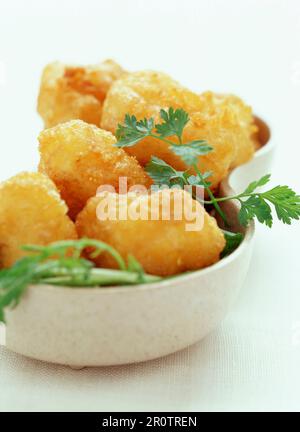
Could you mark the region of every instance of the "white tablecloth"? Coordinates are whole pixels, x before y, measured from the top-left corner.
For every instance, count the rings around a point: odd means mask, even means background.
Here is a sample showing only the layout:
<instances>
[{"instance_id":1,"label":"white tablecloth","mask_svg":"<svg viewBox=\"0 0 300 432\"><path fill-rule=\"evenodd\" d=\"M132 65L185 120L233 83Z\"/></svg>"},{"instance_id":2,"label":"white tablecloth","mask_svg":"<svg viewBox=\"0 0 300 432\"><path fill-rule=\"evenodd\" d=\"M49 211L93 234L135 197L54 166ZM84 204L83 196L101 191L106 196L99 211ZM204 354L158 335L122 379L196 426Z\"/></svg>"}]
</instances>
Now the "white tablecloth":
<instances>
[{"instance_id":1,"label":"white tablecloth","mask_svg":"<svg viewBox=\"0 0 300 432\"><path fill-rule=\"evenodd\" d=\"M81 63L95 62L106 57L114 57L129 69L153 68L167 71L187 85L200 91L208 89L239 94L255 107L258 113L271 119L274 137L279 147L274 170L274 183L287 183L300 191L299 162L300 158L299 107L300 95L300 4L298 0L216 0L211 2L168 0L131 0L130 5L124 0L112 0L105 2L86 0L84 9L78 0L60 2L55 0L40 2L36 0L4 2L0 1L0 116L1 180L23 169L33 169L38 161L36 136L42 125L35 114L36 94L41 69L47 62L57 59L68 62ZM287 227L276 224L272 231L259 226L253 258L247 280L234 308L222 326L200 343L174 355L144 364L77 371L28 359L10 352L0 345L0 410L251 410L300 410L300 307L299 252L300 224Z\"/></svg>"}]
</instances>

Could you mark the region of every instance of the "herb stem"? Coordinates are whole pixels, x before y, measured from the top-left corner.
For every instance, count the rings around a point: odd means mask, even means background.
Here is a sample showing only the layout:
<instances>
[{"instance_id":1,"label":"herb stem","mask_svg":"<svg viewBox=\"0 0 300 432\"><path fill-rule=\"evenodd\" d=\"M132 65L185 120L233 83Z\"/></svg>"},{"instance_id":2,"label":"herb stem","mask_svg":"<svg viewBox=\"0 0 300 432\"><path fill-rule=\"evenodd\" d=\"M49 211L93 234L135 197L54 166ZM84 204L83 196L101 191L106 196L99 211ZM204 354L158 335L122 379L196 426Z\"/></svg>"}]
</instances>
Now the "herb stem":
<instances>
[{"instance_id":1,"label":"herb stem","mask_svg":"<svg viewBox=\"0 0 300 432\"><path fill-rule=\"evenodd\" d=\"M229 196L218 198L214 197L214 199L208 200L204 200L203 203L206 204L213 204L214 202L218 203L219 202L225 202L229 200L233 200L235 199L241 201L240 198L255 196L259 196L261 194L257 193L248 193L250 194L241 193L241 194Z\"/></svg>"},{"instance_id":2,"label":"herb stem","mask_svg":"<svg viewBox=\"0 0 300 432\"><path fill-rule=\"evenodd\" d=\"M211 201L204 201L204 203L208 204L212 204L223 220L226 226L228 227L229 225L227 218L225 214L222 210L218 204L218 200L214 197L214 195L210 189L209 186L203 177L201 172L196 164L193 164L193 166L198 175L202 182L208 194L211 199ZM152 132L148 135L154 138L158 139L170 145L176 145L175 143L158 135L154 134ZM182 137L179 135L177 135L180 146L182 143ZM188 186L188 182L184 182L187 184Z\"/></svg>"},{"instance_id":3,"label":"herb stem","mask_svg":"<svg viewBox=\"0 0 300 432\"><path fill-rule=\"evenodd\" d=\"M136 284L140 282L140 276L138 273L132 272L109 269L93 268L88 274L86 278L83 274L79 274L77 278L73 278L72 275L65 275L43 278L40 283L55 285L77 286L92 287L109 285L118 284ZM143 276L143 283L148 283L153 282L160 281L161 277L145 274Z\"/></svg>"},{"instance_id":4,"label":"herb stem","mask_svg":"<svg viewBox=\"0 0 300 432\"><path fill-rule=\"evenodd\" d=\"M163 137L152 133L151 132L148 136L159 140L164 142L170 145L176 145L176 143L174 143L174 142Z\"/></svg>"},{"instance_id":5,"label":"herb stem","mask_svg":"<svg viewBox=\"0 0 300 432\"><path fill-rule=\"evenodd\" d=\"M218 204L218 199L216 199L214 195L210 189L207 183L203 177L201 172L196 164L193 165L193 166L196 172L204 186L208 194L211 199L210 201L204 201L204 203L211 204L213 205L223 220L226 226L228 227L229 225L227 218L225 214L222 210Z\"/></svg>"}]
</instances>

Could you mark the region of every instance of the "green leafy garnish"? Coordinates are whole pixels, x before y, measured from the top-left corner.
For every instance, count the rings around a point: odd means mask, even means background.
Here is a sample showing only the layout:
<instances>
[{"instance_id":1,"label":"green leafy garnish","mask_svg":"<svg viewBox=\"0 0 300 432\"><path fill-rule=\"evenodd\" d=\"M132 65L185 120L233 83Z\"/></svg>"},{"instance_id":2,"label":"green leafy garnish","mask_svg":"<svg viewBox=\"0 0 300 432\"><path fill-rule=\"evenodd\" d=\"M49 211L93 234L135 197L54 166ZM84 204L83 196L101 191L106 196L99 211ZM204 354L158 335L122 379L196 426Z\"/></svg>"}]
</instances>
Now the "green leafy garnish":
<instances>
[{"instance_id":1,"label":"green leafy garnish","mask_svg":"<svg viewBox=\"0 0 300 432\"><path fill-rule=\"evenodd\" d=\"M241 204L241 208L239 214L239 220L242 225L247 226L249 222L255 218L261 223L265 224L269 227L273 226L272 225L272 216L271 209L267 202L259 196L251 196L245 201L240 200Z\"/></svg>"},{"instance_id":2,"label":"green leafy garnish","mask_svg":"<svg viewBox=\"0 0 300 432\"><path fill-rule=\"evenodd\" d=\"M116 285L116 284L127 285L160 281L160 277L145 274L143 268L133 256L129 256L127 264L118 252L110 246L100 241L89 239L80 239L80 240L56 242L47 246L28 245L21 248L32 254L19 260L15 265L8 269L0 270L0 322L5 322L4 308L16 306L27 287L32 284L48 284L60 286L77 287L90 287ZM109 253L115 260L118 265L119 270L101 268L95 268L93 263L89 260L81 257L83 252L87 250L90 250L90 258L95 257L104 252Z\"/></svg>"},{"instance_id":3,"label":"green leafy garnish","mask_svg":"<svg viewBox=\"0 0 300 432\"><path fill-rule=\"evenodd\" d=\"M223 233L226 241L225 247L221 254L221 258L223 258L231 254L241 243L244 237L242 233L235 233L224 230L223 229Z\"/></svg>"},{"instance_id":4,"label":"green leafy garnish","mask_svg":"<svg viewBox=\"0 0 300 432\"><path fill-rule=\"evenodd\" d=\"M198 161L200 157L207 154L214 149L204 140L196 140L189 143L183 143L182 135L185 127L189 121L189 117L185 110L169 108L168 111L160 110L161 124L155 124L153 119L139 121L133 116L126 115L124 125L119 125L117 132L118 141L117 146L121 147L134 145L147 136L159 139L166 143L174 154L180 157L188 167L186 171L178 171L161 159L154 155L146 166L146 170L148 174L158 186L166 185L171 186L177 185L182 188L187 185L200 186L204 188L210 200L202 200L195 196L202 204L213 205L224 222L225 226L229 226L226 216L220 207L219 203L231 200L238 200L240 204L239 221L244 226L254 219L270 228L273 224L272 207L273 206L278 219L286 224L290 224L293 219L300 219L300 196L287 186L277 186L265 192L257 192L258 188L266 185L270 180L270 174L265 175L258 180L251 182L243 192L237 195L226 197L216 198L210 188L211 184L209 178L213 173L209 172L203 173L199 170ZM177 138L178 143L166 139L173 136Z\"/></svg>"},{"instance_id":5,"label":"green leafy garnish","mask_svg":"<svg viewBox=\"0 0 300 432\"><path fill-rule=\"evenodd\" d=\"M212 184L208 181L207 180L212 174L213 173L209 171L202 174L200 178L199 175L189 175L187 180L189 185L207 187L211 185Z\"/></svg>"},{"instance_id":6,"label":"green leafy garnish","mask_svg":"<svg viewBox=\"0 0 300 432\"><path fill-rule=\"evenodd\" d=\"M177 185L181 187L188 186L193 186L206 187L211 184L207 179L211 176L212 172L206 172L200 177L199 175L189 174L188 171L181 171L175 170L172 166L168 164L163 160L156 157L152 156L150 162L145 166L145 170L149 176L153 179L155 185L160 186L165 185L169 186L173 186Z\"/></svg>"},{"instance_id":7,"label":"green leafy garnish","mask_svg":"<svg viewBox=\"0 0 300 432\"><path fill-rule=\"evenodd\" d=\"M255 219L259 222L269 227L272 227L273 221L272 206L273 206L278 219L285 224L291 224L292 220L300 220L300 196L295 193L292 189L287 186L277 186L269 190L261 192L256 191L261 187L264 186L270 181L270 174L268 174L256 181L251 182L242 193L236 195L216 199L217 202L222 202L232 200L238 200L240 204L239 219L242 226L247 226L251 220ZM212 202L206 201L204 203L210 203Z\"/></svg>"},{"instance_id":8,"label":"green leafy garnish","mask_svg":"<svg viewBox=\"0 0 300 432\"><path fill-rule=\"evenodd\" d=\"M270 190L259 195L263 198L265 202L268 201L274 205L275 211L279 220L286 224L290 225L293 219L298 220L300 216L300 196L287 186L276 186Z\"/></svg>"},{"instance_id":9,"label":"green leafy garnish","mask_svg":"<svg viewBox=\"0 0 300 432\"><path fill-rule=\"evenodd\" d=\"M202 140L197 140L199 141L194 141L188 144L176 145L171 145L170 147L174 154L181 157L182 160L189 166L197 164L199 156L202 156L207 154L213 150L212 146L207 145L206 141Z\"/></svg>"},{"instance_id":10,"label":"green leafy garnish","mask_svg":"<svg viewBox=\"0 0 300 432\"><path fill-rule=\"evenodd\" d=\"M148 174L154 181L155 185L161 186L164 185L172 186L172 184L179 184L183 186L186 182L186 172L182 171L178 171L161 159L156 157L152 156L151 161L146 165L145 170Z\"/></svg>"},{"instance_id":11,"label":"green leafy garnish","mask_svg":"<svg viewBox=\"0 0 300 432\"><path fill-rule=\"evenodd\" d=\"M154 124L153 118L138 121L135 116L126 115L123 125L119 124L116 133L118 141L116 146L121 147L128 147L136 144L146 137L150 137L158 139L167 144L174 154L180 157L187 166L193 168L199 181L198 185L204 187L211 200L213 205L224 221L226 227L228 223L226 216L218 204L212 192L209 187L210 183L205 180L207 178L206 173L201 173L198 167L198 161L199 157L207 154L214 149L204 140L195 140L189 143L183 143L182 135L184 128L190 120L188 114L182 109L175 110L171 107L168 111L162 110L160 112L162 123L158 124ZM166 176L174 183L182 187L186 184L190 184L186 179L185 172L174 171L172 176L170 169L165 167L161 169L163 160L159 159L160 168L157 165L158 158L152 155L152 159L146 168L147 172L153 179L157 185L165 184L169 185L171 183L162 183L166 180ZM178 143L168 140L167 137L173 136L177 138ZM161 177L158 171L160 169ZM197 186L194 182L193 186Z\"/></svg>"},{"instance_id":12,"label":"green leafy garnish","mask_svg":"<svg viewBox=\"0 0 300 432\"><path fill-rule=\"evenodd\" d=\"M184 128L189 121L189 117L187 113L182 109L178 109L174 110L171 106L168 111L162 109L160 112L160 116L163 121L161 124L156 124L156 133L161 137L165 137L176 136L181 141Z\"/></svg>"},{"instance_id":13,"label":"green leafy garnish","mask_svg":"<svg viewBox=\"0 0 300 432\"><path fill-rule=\"evenodd\" d=\"M149 120L146 119L138 121L135 116L131 116L126 114L124 122L124 125L119 124L116 132L116 136L118 139L117 147L129 147L134 145L146 137L151 135L151 133L154 127L154 121L151 117Z\"/></svg>"},{"instance_id":14,"label":"green leafy garnish","mask_svg":"<svg viewBox=\"0 0 300 432\"><path fill-rule=\"evenodd\" d=\"M258 188L263 186L267 184L270 180L271 175L270 174L266 174L258 180L250 183L245 190L244 193L251 193Z\"/></svg>"},{"instance_id":15,"label":"green leafy garnish","mask_svg":"<svg viewBox=\"0 0 300 432\"><path fill-rule=\"evenodd\" d=\"M153 118L147 119L139 120L133 115L126 114L124 121L124 124L119 124L116 133L118 141L116 145L119 147L129 147L133 146L145 138L150 137L158 139L169 145L171 150L177 155L189 166L197 164L199 156L202 156L212 151L214 149L204 140L195 140L189 143L182 143L182 136L184 128L189 121L189 117L185 110L169 108L168 112L164 110L159 111L162 122L156 125ZM166 139L173 136L177 138L178 143Z\"/></svg>"}]
</instances>

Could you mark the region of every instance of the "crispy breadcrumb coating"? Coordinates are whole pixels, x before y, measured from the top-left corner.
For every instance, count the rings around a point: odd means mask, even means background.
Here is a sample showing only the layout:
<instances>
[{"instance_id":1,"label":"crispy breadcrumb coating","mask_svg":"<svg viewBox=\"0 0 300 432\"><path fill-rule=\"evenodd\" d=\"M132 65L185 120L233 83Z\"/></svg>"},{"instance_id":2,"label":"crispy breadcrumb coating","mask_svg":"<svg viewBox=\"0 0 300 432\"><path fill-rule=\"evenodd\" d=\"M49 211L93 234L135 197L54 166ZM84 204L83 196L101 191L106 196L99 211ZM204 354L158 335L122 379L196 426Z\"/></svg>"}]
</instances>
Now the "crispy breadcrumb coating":
<instances>
[{"instance_id":1,"label":"crispy breadcrumb coating","mask_svg":"<svg viewBox=\"0 0 300 432\"><path fill-rule=\"evenodd\" d=\"M165 189L154 194L137 195L133 194L122 196L121 201L115 201L115 206L118 218L105 220L100 220L100 209L105 208L107 200L121 197L116 194L105 193L89 200L86 206L78 216L76 223L77 231L80 237L87 237L104 241L116 248L126 260L130 253L140 262L147 273L165 276L174 275L185 271L200 269L218 261L225 244L224 236L216 222L197 201L191 199L190 195L182 190L169 190ZM180 220L176 220L175 212L171 210L169 220L164 220L162 209L164 200L170 200L173 209L175 198L182 201L188 197L192 203L192 210L198 214L203 224L200 230L192 231L187 231L186 226L192 221L185 213ZM132 220L127 216L127 220L123 220L125 215L129 214L128 205L134 203L135 208L140 209L141 214L150 214L150 204L154 196L159 197L158 201L154 201L154 213L158 210L159 217L153 221L149 216L148 220ZM99 267L115 268L116 263L109 255L105 253L94 259Z\"/></svg>"},{"instance_id":2,"label":"crispy breadcrumb coating","mask_svg":"<svg viewBox=\"0 0 300 432\"><path fill-rule=\"evenodd\" d=\"M118 64L111 60L107 60L99 64L92 66L83 67L67 66L58 62L52 63L46 66L43 72L42 76L38 101L38 111L44 121L46 128L74 119L81 119L85 121L99 126L101 115L103 102L109 89L113 82L125 73L123 69Z\"/></svg>"},{"instance_id":3,"label":"crispy breadcrumb coating","mask_svg":"<svg viewBox=\"0 0 300 432\"><path fill-rule=\"evenodd\" d=\"M252 108L244 103L239 97L231 94L218 94L211 92L206 92L200 95L207 112L213 114L218 111L223 113L226 109L235 114L235 130L232 136L236 149L236 155L231 164L231 168L233 168L247 162L252 158L257 147L257 141L256 134L258 129L254 122Z\"/></svg>"},{"instance_id":4,"label":"crispy breadcrumb coating","mask_svg":"<svg viewBox=\"0 0 300 432\"><path fill-rule=\"evenodd\" d=\"M55 186L51 180L42 174L38 173L20 173L14 177L0 184L0 267L9 267L27 253L19 249L22 245L29 244L46 245L55 241L67 239L76 239L77 236L74 224L67 215L68 210L66 204L62 201L58 192Z\"/></svg>"},{"instance_id":5,"label":"crispy breadcrumb coating","mask_svg":"<svg viewBox=\"0 0 300 432\"><path fill-rule=\"evenodd\" d=\"M198 95L183 87L167 75L157 72L143 71L125 75L113 84L104 103L101 124L103 128L115 133L119 123L123 124L125 114L135 115L138 119L154 117L156 122L160 122L159 111L170 107L183 109L190 115L190 121L184 130L183 141L188 142L197 139L205 139L214 149L211 153L199 158L199 166L202 171L213 171L211 179L213 189L227 176L230 169L250 159L254 151L254 141L252 137L256 130L253 121L251 109L235 96L221 96L208 92ZM154 155L164 160L178 170L186 169L185 163L169 149L167 144L150 137L135 146L126 148L128 153L137 157L138 161L144 166L150 159Z\"/></svg>"},{"instance_id":6,"label":"crispy breadcrumb coating","mask_svg":"<svg viewBox=\"0 0 300 432\"><path fill-rule=\"evenodd\" d=\"M136 185L150 186L151 181L137 161L123 150L114 146L116 139L111 133L79 120L74 120L43 131L39 136L41 161L39 169L50 177L56 185L69 208L69 214L73 220L78 213L85 205L87 200L96 194L97 189L103 185L111 185L119 192L119 177L127 177L129 187Z\"/></svg>"}]
</instances>

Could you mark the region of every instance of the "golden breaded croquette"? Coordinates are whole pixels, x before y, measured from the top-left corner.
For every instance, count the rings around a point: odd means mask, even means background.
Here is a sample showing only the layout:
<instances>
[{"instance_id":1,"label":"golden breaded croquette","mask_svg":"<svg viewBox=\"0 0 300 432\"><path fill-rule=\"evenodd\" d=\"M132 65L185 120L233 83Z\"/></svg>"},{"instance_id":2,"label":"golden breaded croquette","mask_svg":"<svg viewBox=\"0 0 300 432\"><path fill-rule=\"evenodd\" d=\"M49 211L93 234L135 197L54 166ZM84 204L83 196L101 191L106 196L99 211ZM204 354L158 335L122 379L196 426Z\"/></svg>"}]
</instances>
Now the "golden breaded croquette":
<instances>
[{"instance_id":1,"label":"golden breaded croquette","mask_svg":"<svg viewBox=\"0 0 300 432\"><path fill-rule=\"evenodd\" d=\"M39 136L41 161L40 170L48 175L55 183L69 208L69 214L73 220L78 213L85 205L87 200L96 194L98 187L105 185L111 185L119 192L119 177L127 177L128 187L136 185L150 186L151 181L137 161L123 150L114 146L116 139L110 132L102 130L93 125L88 124L80 120L74 120L43 131Z\"/></svg>"},{"instance_id":2,"label":"golden breaded croquette","mask_svg":"<svg viewBox=\"0 0 300 432\"><path fill-rule=\"evenodd\" d=\"M235 114L236 129L232 137L235 143L236 149L236 155L231 164L231 168L233 168L249 161L253 156L257 145L257 141L255 137L258 129L254 122L254 119L251 107L247 105L237 96L230 94L218 94L211 92L206 92L200 95L207 112L214 114L216 111L223 112L227 109Z\"/></svg>"},{"instance_id":3,"label":"golden breaded croquette","mask_svg":"<svg viewBox=\"0 0 300 432\"><path fill-rule=\"evenodd\" d=\"M20 258L27 254L19 248L26 244L46 245L55 241L69 239L76 239L77 236L74 224L67 215L68 210L66 204L62 201L54 184L50 179L40 173L22 173L0 184L0 267L10 267Z\"/></svg>"},{"instance_id":4,"label":"golden breaded croquette","mask_svg":"<svg viewBox=\"0 0 300 432\"><path fill-rule=\"evenodd\" d=\"M200 269L218 261L225 244L225 239L214 218L209 215L201 204L191 198L188 192L178 189L166 189L155 193L140 195L135 194L119 195L106 192L89 200L86 206L78 216L76 223L77 231L80 237L87 237L104 241L116 248L125 260L130 253L139 261L147 273L163 276L174 275L186 271ZM193 219L190 213L184 213L180 219L174 209L175 198L186 210L185 199L192 203L191 207L193 214L197 213L200 222L199 229L192 231L186 230L188 225ZM116 263L108 254L104 253L95 258L96 265L100 267L116 268ZM117 217L104 218L100 217L100 213L112 199L112 209L115 208ZM129 216L131 203L140 210L140 215L147 214L148 218L135 219ZM165 217L164 203L171 202L171 208L169 220ZM151 216L151 202L154 210L152 214L158 214L157 220ZM114 210L109 214L114 217Z\"/></svg>"},{"instance_id":5,"label":"golden breaded croquette","mask_svg":"<svg viewBox=\"0 0 300 432\"><path fill-rule=\"evenodd\" d=\"M107 60L99 64L92 66L83 67L67 66L58 62L52 63L45 67L42 76L38 101L38 111L44 121L46 128L74 119L81 119L87 122L99 126L101 115L103 102L112 83L117 79L124 74L124 70L118 64L111 60Z\"/></svg>"},{"instance_id":6,"label":"golden breaded croquette","mask_svg":"<svg viewBox=\"0 0 300 432\"><path fill-rule=\"evenodd\" d=\"M115 133L119 123L123 124L125 114L135 115L138 119L154 117L156 122L160 122L159 111L170 107L183 109L190 115L190 120L184 130L183 141L187 142L197 139L205 139L213 148L212 152L199 158L199 167L204 171L213 171L213 175L210 179L214 188L220 181L227 176L229 169L236 155L236 148L233 137L237 129L236 125L235 112L226 106L223 110L207 110L206 103L203 97L186 89L167 75L161 73L149 71L144 71L125 75L115 82L110 89L103 106L101 127ZM144 166L150 159L153 154L162 159L178 170L187 169L182 160L171 151L166 144L151 137L147 137L141 142L134 146L125 149L128 153L137 157L138 161Z\"/></svg>"}]
</instances>

